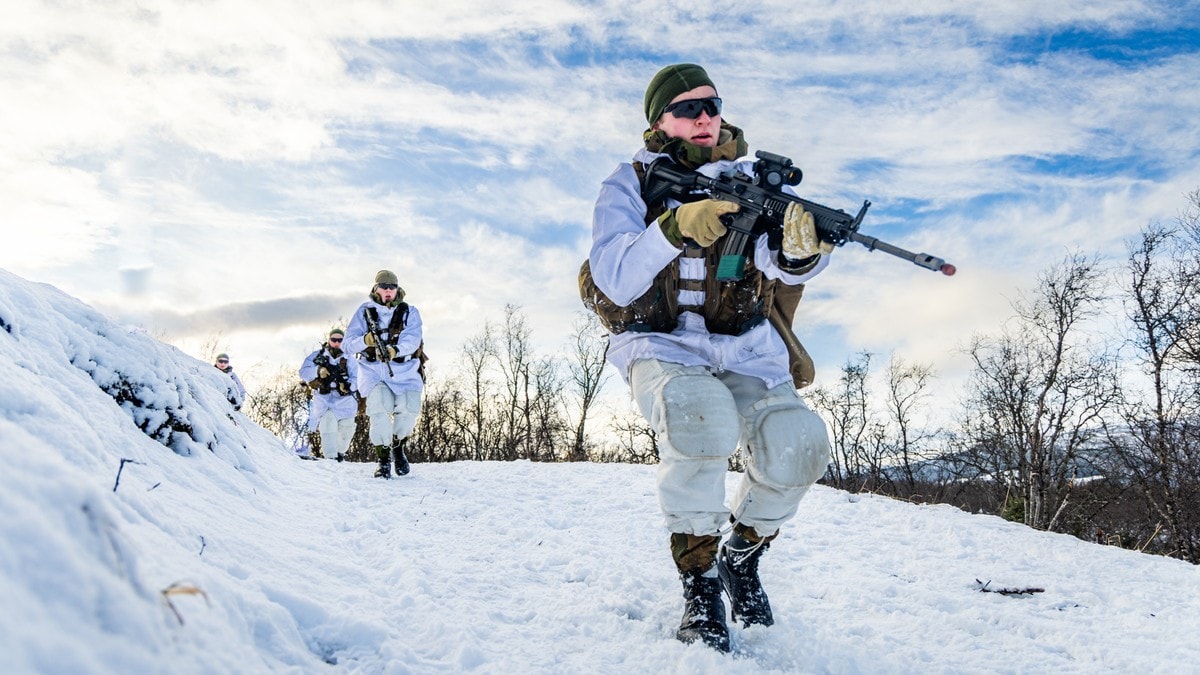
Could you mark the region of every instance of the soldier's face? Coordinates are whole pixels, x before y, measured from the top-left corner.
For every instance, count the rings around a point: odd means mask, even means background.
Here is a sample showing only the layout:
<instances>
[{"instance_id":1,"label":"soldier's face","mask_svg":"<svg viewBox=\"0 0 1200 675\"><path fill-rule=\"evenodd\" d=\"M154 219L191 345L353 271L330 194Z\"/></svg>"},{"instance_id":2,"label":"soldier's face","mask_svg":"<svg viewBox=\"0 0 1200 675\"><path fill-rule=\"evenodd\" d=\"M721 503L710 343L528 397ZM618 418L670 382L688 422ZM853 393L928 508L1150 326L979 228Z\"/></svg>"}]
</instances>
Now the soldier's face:
<instances>
[{"instance_id":1,"label":"soldier's face","mask_svg":"<svg viewBox=\"0 0 1200 675\"><path fill-rule=\"evenodd\" d=\"M671 138L681 138L695 145L703 147L714 147L718 144L721 120L721 115L710 116L707 112L702 112L695 118L680 117L665 111L652 128L664 130ZM716 91L713 87L705 85L676 96L671 103L687 100L702 99L716 96Z\"/></svg>"},{"instance_id":2,"label":"soldier's face","mask_svg":"<svg viewBox=\"0 0 1200 675\"><path fill-rule=\"evenodd\" d=\"M388 288L381 284L376 291L385 304L393 301L397 297L398 289L394 286Z\"/></svg>"}]
</instances>

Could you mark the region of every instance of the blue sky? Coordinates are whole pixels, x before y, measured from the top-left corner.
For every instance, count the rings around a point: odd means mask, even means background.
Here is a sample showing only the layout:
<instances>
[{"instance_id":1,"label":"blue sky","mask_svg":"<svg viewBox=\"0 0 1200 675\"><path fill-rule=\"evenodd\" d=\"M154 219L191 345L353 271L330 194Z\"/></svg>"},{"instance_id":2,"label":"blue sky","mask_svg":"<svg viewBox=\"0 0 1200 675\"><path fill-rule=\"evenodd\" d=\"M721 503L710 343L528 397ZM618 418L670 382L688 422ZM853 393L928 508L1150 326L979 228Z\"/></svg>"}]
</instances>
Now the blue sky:
<instances>
[{"instance_id":1,"label":"blue sky","mask_svg":"<svg viewBox=\"0 0 1200 675\"><path fill-rule=\"evenodd\" d=\"M125 322L137 324L203 359L214 340L252 383L297 366L333 322L355 310L378 268L392 269L425 318L428 346L446 367L485 319L501 321L505 304L521 304L544 353L563 346L580 307L574 280L589 243L591 209L600 181L641 143L643 87L662 64L687 61L705 65L725 100L725 119L745 129L751 147L791 156L804 171L803 196L846 211L872 200L863 232L947 258L961 270L952 280L866 250L839 249L829 270L811 284L796 327L827 378L859 350L932 364L950 383L960 380L967 362L958 350L977 332L996 331L1014 299L1041 271L1075 249L1117 261L1128 238L1149 221L1173 219L1200 183L1200 47L1200 6L1195 2L728 2L702 7L629 2L255 2L6 3L0 13L0 222L5 234L0 266L29 279L51 283Z\"/></svg>"}]
</instances>

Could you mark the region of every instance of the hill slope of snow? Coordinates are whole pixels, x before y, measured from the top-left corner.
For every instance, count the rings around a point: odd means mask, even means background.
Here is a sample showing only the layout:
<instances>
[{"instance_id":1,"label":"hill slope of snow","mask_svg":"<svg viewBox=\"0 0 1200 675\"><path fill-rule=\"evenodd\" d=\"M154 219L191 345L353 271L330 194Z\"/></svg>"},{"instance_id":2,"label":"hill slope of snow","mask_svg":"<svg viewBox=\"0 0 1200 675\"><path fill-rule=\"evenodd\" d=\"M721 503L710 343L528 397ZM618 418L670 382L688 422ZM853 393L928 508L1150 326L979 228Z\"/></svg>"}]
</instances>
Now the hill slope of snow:
<instances>
[{"instance_id":1,"label":"hill slope of snow","mask_svg":"<svg viewBox=\"0 0 1200 675\"><path fill-rule=\"evenodd\" d=\"M417 464L406 479L371 479L372 466L299 460L273 436L228 409L218 371L137 331L123 329L67 295L0 270L0 513L0 670L6 673L417 672L685 672L689 673L1182 672L1200 663L1200 569L1184 563L1091 544L944 506L916 506L817 486L764 559L762 572L778 621L772 628L733 629L733 655L673 640L682 604L655 498L653 466L505 463Z\"/></svg>"}]
</instances>

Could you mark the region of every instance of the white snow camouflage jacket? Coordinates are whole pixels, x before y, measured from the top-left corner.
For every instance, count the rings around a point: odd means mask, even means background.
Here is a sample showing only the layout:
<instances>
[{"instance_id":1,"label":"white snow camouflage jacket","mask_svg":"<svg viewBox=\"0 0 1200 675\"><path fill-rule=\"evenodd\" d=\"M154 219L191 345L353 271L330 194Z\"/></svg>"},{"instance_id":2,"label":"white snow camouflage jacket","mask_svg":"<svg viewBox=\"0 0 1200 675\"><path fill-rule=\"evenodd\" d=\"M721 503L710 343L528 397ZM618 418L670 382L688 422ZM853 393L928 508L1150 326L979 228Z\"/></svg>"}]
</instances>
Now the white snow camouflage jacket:
<instances>
[{"instance_id":1,"label":"white snow camouflage jacket","mask_svg":"<svg viewBox=\"0 0 1200 675\"><path fill-rule=\"evenodd\" d=\"M348 326L344 336L343 349L359 358L357 388L361 396L366 397L378 383L383 382L395 393L424 390L424 383L418 371L419 359L413 358L403 363L391 362L392 374L389 378L387 364L381 361L368 362L363 353L367 346L363 340L368 328L363 310L372 306L378 314L380 327L385 341L390 341L388 327L396 308L388 307L369 299L357 309ZM394 344L400 358L414 354L423 341L423 323L419 312L413 305L407 305L409 311L403 328Z\"/></svg>"},{"instance_id":2,"label":"white snow camouflage jacket","mask_svg":"<svg viewBox=\"0 0 1200 675\"><path fill-rule=\"evenodd\" d=\"M645 225L647 206L642 199L639 180L632 163L622 163L603 183L593 213L593 243L588 257L595 285L614 302L626 305L648 291L657 273L678 256L682 279L705 279L704 259L680 257L681 250L670 243L659 227ZM629 368L635 360L651 358L686 365L700 365L761 378L769 388L792 380L786 347L774 328L766 321L739 336L708 333L703 316L692 312L682 312L676 329L670 333L627 332L611 335L607 359L628 382ZM805 283L828 266L829 256L824 254L814 269L798 276L780 270L774 253L768 249L766 234L756 240L754 263L767 277L792 285ZM734 168L752 176L754 160L718 160L697 169L710 177ZM680 305L704 305L704 291L679 290ZM661 155L640 148L632 161L648 164ZM667 205L673 209L681 204L673 199Z\"/></svg>"}]
</instances>

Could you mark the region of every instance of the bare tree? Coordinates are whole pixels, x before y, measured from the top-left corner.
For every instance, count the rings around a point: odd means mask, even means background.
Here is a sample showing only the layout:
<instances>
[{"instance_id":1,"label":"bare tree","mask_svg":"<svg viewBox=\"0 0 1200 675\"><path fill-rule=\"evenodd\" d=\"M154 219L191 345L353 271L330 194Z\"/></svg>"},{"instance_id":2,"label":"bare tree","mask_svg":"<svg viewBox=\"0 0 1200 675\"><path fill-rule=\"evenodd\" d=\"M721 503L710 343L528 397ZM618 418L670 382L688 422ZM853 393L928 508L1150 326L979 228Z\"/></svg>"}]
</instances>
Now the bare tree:
<instances>
[{"instance_id":1,"label":"bare tree","mask_svg":"<svg viewBox=\"0 0 1200 675\"><path fill-rule=\"evenodd\" d=\"M1128 399L1122 409L1124 428L1112 435L1113 446L1124 467L1162 524L1171 542L1168 550L1191 562L1200 563L1200 441L1200 382L1191 343L1199 324L1195 300L1200 291L1200 248L1181 236L1180 230L1156 224L1144 228L1136 245L1131 246L1127 261L1126 305L1133 331L1129 341L1148 383L1148 395ZM1183 221L1184 229L1196 223L1195 218Z\"/></svg>"},{"instance_id":2,"label":"bare tree","mask_svg":"<svg viewBox=\"0 0 1200 675\"><path fill-rule=\"evenodd\" d=\"M656 464L659 460L659 451L656 434L653 429L645 420L641 413L636 411L626 411L622 414L615 416L609 426L617 435L617 445L610 451L601 451L596 458L598 462L622 462L642 464Z\"/></svg>"},{"instance_id":3,"label":"bare tree","mask_svg":"<svg viewBox=\"0 0 1200 675\"><path fill-rule=\"evenodd\" d=\"M530 344L531 332L519 307L509 303L505 308L505 320L503 330L499 337L500 347L497 363L500 370L505 397L501 403L503 408L499 421L503 430L502 449L505 459L528 458L534 453L531 445L532 417L531 371L533 358Z\"/></svg>"},{"instance_id":4,"label":"bare tree","mask_svg":"<svg viewBox=\"0 0 1200 675\"><path fill-rule=\"evenodd\" d=\"M869 408L870 395L867 382L870 371L871 354L863 351L843 366L836 389L816 388L808 396L814 407L823 412L829 427L832 443L831 463L825 480L836 487L857 490L872 480L872 473L878 474L880 468L879 455L882 439L881 427Z\"/></svg>"},{"instance_id":5,"label":"bare tree","mask_svg":"<svg viewBox=\"0 0 1200 675\"><path fill-rule=\"evenodd\" d=\"M469 426L462 423L464 418L463 411L468 407L460 391L447 383L438 383L431 380L427 385L423 396L422 409L407 449L410 460L418 462L444 462L471 457L474 448L468 447L466 430Z\"/></svg>"},{"instance_id":6,"label":"bare tree","mask_svg":"<svg viewBox=\"0 0 1200 675\"><path fill-rule=\"evenodd\" d=\"M929 364L908 364L893 354L886 372L887 379L886 406L890 417L889 421L895 431L890 457L905 484L904 495L911 496L917 489L918 482L927 483L934 477L928 475L919 477L916 472L917 465L931 459L924 444L933 436L929 431L920 427L917 418L921 404L929 398L929 387L934 376L932 368Z\"/></svg>"},{"instance_id":7,"label":"bare tree","mask_svg":"<svg viewBox=\"0 0 1200 675\"><path fill-rule=\"evenodd\" d=\"M962 432L977 456L979 466L1012 491L1005 505L1013 509L1005 514L1035 528L1053 530L1069 498L1080 453L1092 442L1104 411L1114 403L1117 393L1115 367L1102 346L1088 336L1085 325L1101 303L1102 272L1097 263L1075 253L1041 276L1034 294L1013 304L1016 314L1010 330L993 337L975 337L968 352L975 364Z\"/></svg>"},{"instance_id":8,"label":"bare tree","mask_svg":"<svg viewBox=\"0 0 1200 675\"><path fill-rule=\"evenodd\" d=\"M314 444L314 439L307 439L307 428L311 389L292 372L280 370L276 375L255 391L249 394L243 410L252 421L271 432L292 448L298 448L306 438L319 452L319 438Z\"/></svg>"},{"instance_id":9,"label":"bare tree","mask_svg":"<svg viewBox=\"0 0 1200 675\"><path fill-rule=\"evenodd\" d=\"M563 382L558 361L553 358L535 356L531 344L532 332L519 306L510 304L505 307L504 329L499 337L498 357L495 362L500 372L503 397L498 401L497 422L502 434L499 444L502 459L522 458L541 461L551 461L557 458L560 447L566 446L566 423L563 406Z\"/></svg>"},{"instance_id":10,"label":"bare tree","mask_svg":"<svg viewBox=\"0 0 1200 675\"><path fill-rule=\"evenodd\" d=\"M465 408L462 412L464 419L460 426L466 438L467 446L473 455L469 458L479 461L486 459L494 440L494 434L490 427L488 416L489 402L492 396L492 384L488 375L488 368L497 356L494 340L494 330L489 321L485 323L480 333L468 341L463 350L467 395Z\"/></svg>"},{"instance_id":11,"label":"bare tree","mask_svg":"<svg viewBox=\"0 0 1200 675\"><path fill-rule=\"evenodd\" d=\"M1200 312L1200 294L1193 293L1187 298L1184 310L1189 319L1179 322L1180 341L1183 346L1181 350L1181 360L1187 363L1186 369L1190 374L1200 376ZM1186 238L1182 244L1185 249L1183 256L1188 262L1188 267L1193 271L1200 267L1200 188L1188 194L1188 204L1179 216L1178 222ZM1192 289L1199 282L1193 273L1191 277Z\"/></svg>"},{"instance_id":12,"label":"bare tree","mask_svg":"<svg viewBox=\"0 0 1200 675\"><path fill-rule=\"evenodd\" d=\"M543 357L536 360L532 370L531 387L533 396L529 397L527 418L529 427L529 441L526 458L536 461L557 461L560 457L560 449L566 449L569 441L570 427L565 414L564 395L564 381L559 363L555 358Z\"/></svg>"},{"instance_id":13,"label":"bare tree","mask_svg":"<svg viewBox=\"0 0 1200 675\"><path fill-rule=\"evenodd\" d=\"M593 312L580 312L573 325L572 360L569 365L570 377L579 412L574 428L574 436L568 456L569 461L583 461L587 459L586 428L590 413L602 388L609 378L605 373L605 359L608 343L603 327Z\"/></svg>"}]
</instances>

